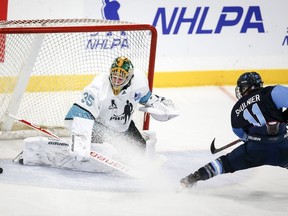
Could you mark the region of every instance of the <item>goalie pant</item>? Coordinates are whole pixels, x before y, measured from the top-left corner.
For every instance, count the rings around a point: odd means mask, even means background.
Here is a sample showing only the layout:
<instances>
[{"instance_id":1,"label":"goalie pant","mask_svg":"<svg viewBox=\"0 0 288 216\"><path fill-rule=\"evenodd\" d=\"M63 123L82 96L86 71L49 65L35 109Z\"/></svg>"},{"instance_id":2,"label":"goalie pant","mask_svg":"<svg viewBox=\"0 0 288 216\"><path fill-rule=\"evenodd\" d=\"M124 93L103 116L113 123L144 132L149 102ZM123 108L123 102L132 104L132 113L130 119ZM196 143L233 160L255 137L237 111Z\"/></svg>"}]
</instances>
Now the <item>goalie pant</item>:
<instances>
[{"instance_id":1,"label":"goalie pant","mask_svg":"<svg viewBox=\"0 0 288 216\"><path fill-rule=\"evenodd\" d=\"M84 162L80 161L76 159L74 154L71 154L67 143L58 140L45 137L32 137L24 139L23 154L23 164L31 166L42 166L65 169L69 170L89 172L96 173L111 173L116 170L96 160L88 160ZM119 155L119 151L112 144L106 143L101 144L93 143L91 145L91 151L95 151L106 156L110 158L117 157L120 161ZM147 145L146 153L144 158L150 159L154 157L156 139L146 140Z\"/></svg>"}]
</instances>

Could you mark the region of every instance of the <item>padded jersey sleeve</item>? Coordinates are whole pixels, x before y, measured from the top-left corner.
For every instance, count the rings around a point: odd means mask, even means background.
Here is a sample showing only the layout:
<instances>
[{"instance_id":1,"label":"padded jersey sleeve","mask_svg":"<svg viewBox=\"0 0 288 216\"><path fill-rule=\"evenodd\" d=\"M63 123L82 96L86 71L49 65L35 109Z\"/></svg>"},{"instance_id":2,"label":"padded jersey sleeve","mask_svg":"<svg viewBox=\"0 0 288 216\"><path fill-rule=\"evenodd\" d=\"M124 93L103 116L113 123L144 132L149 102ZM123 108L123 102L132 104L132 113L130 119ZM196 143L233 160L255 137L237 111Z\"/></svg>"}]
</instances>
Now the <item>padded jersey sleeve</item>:
<instances>
[{"instance_id":1,"label":"padded jersey sleeve","mask_svg":"<svg viewBox=\"0 0 288 216\"><path fill-rule=\"evenodd\" d=\"M84 88L80 95L80 96L77 101L76 104L92 114L95 119L99 116L100 109L100 105L99 103L101 94L103 96L107 90L107 88L110 88L110 84L109 82L108 75L106 74L101 74L103 75L96 76L92 82L87 86Z\"/></svg>"},{"instance_id":2,"label":"padded jersey sleeve","mask_svg":"<svg viewBox=\"0 0 288 216\"><path fill-rule=\"evenodd\" d=\"M134 99L140 103L144 105L147 101L149 98L151 94L149 87L148 80L146 74L143 74L145 73L139 71L135 71L134 76L132 82L132 87L135 92Z\"/></svg>"},{"instance_id":3,"label":"padded jersey sleeve","mask_svg":"<svg viewBox=\"0 0 288 216\"><path fill-rule=\"evenodd\" d=\"M288 87L282 86L283 85L279 85L275 86L271 93L271 95L272 99L275 104L277 108L287 108L288 106Z\"/></svg>"}]
</instances>

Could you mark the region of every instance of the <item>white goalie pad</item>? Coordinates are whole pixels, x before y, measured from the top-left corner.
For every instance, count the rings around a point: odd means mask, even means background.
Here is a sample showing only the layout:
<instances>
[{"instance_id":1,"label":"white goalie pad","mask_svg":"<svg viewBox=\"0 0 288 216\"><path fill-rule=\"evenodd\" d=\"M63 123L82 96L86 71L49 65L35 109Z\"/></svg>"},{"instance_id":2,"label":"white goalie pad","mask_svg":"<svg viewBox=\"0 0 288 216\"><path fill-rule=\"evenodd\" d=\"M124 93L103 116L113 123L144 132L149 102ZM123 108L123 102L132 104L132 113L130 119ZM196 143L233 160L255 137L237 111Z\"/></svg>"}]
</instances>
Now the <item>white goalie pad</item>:
<instances>
[{"instance_id":1,"label":"white goalie pad","mask_svg":"<svg viewBox=\"0 0 288 216\"><path fill-rule=\"evenodd\" d=\"M144 161L145 159L146 166L150 171L151 172L158 170L167 160L165 156L157 154L156 153L156 142L157 144L156 132L154 131L150 131L146 130L141 133L143 137L146 141L146 147Z\"/></svg>"},{"instance_id":2,"label":"white goalie pad","mask_svg":"<svg viewBox=\"0 0 288 216\"><path fill-rule=\"evenodd\" d=\"M172 100L163 98L156 95L152 95L149 99L147 103L144 107L140 107L139 110L140 111L150 113L150 114L155 120L160 121L167 121L176 117L180 115L179 110L177 110Z\"/></svg>"},{"instance_id":3,"label":"white goalie pad","mask_svg":"<svg viewBox=\"0 0 288 216\"><path fill-rule=\"evenodd\" d=\"M24 139L23 154L23 163L26 165L36 165L34 164L41 165L46 165L54 167L57 164L61 167L65 162L67 160L61 161L64 163L63 164L59 163L58 159L63 160L68 154L69 156L68 147L68 143L65 143L61 141L55 139L43 137L32 137Z\"/></svg>"},{"instance_id":4,"label":"white goalie pad","mask_svg":"<svg viewBox=\"0 0 288 216\"><path fill-rule=\"evenodd\" d=\"M116 170L98 161L93 159L89 159L88 161L82 162L76 159L75 156L70 154L68 146L68 143L63 142L55 139L51 139L46 137L33 137L24 139L23 156L23 164L33 166L43 166L78 171L90 172L101 173L110 173ZM93 143L90 150L105 154L108 158L117 155L117 151L112 145L107 143L99 144Z\"/></svg>"},{"instance_id":5,"label":"white goalie pad","mask_svg":"<svg viewBox=\"0 0 288 216\"><path fill-rule=\"evenodd\" d=\"M91 138L94 121L93 120L76 117L74 117L71 127L71 138L69 146L70 152L71 154L75 156L77 160L82 161L86 161L89 159L90 155Z\"/></svg>"},{"instance_id":6,"label":"white goalie pad","mask_svg":"<svg viewBox=\"0 0 288 216\"><path fill-rule=\"evenodd\" d=\"M147 160L153 160L155 156L155 148L157 140L156 136L156 132L155 131L151 131L145 130L146 131L142 131L142 133L141 133L143 137L146 141L145 158Z\"/></svg>"}]
</instances>

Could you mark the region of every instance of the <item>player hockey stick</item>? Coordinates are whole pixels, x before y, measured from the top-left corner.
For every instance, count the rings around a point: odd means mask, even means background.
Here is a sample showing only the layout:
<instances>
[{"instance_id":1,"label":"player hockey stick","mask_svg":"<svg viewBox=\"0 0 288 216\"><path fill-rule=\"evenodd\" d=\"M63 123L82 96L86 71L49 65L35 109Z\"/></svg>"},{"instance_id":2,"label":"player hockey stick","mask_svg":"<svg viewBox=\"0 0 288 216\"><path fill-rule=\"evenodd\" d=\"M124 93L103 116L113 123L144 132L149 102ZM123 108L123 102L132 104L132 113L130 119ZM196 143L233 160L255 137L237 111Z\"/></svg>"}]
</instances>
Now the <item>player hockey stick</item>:
<instances>
[{"instance_id":1,"label":"player hockey stick","mask_svg":"<svg viewBox=\"0 0 288 216\"><path fill-rule=\"evenodd\" d=\"M219 152L232 146L240 142L242 141L239 139L238 139L223 146L219 148L216 148L215 145L215 139L217 138L214 138L211 144L210 149L211 153L214 154Z\"/></svg>"},{"instance_id":2,"label":"player hockey stick","mask_svg":"<svg viewBox=\"0 0 288 216\"><path fill-rule=\"evenodd\" d=\"M141 172L133 169L121 163L103 155L98 153L95 151L91 151L90 154L91 158L103 164L119 171L126 174L127 175L132 176L130 177L140 178L144 177ZM10 117L27 126L34 129L39 131L54 138L58 139L58 140L63 142L66 143L66 142L56 135L49 131L34 124L33 124L26 120L22 119L10 114L8 114Z\"/></svg>"}]
</instances>

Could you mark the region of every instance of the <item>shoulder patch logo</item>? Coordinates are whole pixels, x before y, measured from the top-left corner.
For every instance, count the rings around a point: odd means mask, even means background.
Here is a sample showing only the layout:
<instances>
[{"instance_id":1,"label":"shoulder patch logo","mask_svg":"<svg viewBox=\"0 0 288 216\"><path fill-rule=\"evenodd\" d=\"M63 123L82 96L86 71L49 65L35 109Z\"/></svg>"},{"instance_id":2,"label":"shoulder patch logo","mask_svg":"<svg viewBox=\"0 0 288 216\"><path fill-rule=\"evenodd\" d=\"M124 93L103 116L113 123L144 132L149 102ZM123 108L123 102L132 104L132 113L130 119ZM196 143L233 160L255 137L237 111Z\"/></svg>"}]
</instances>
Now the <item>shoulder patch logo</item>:
<instances>
[{"instance_id":1,"label":"shoulder patch logo","mask_svg":"<svg viewBox=\"0 0 288 216\"><path fill-rule=\"evenodd\" d=\"M141 96L142 96L141 93L135 93L134 98L135 101L140 100Z\"/></svg>"},{"instance_id":2,"label":"shoulder patch logo","mask_svg":"<svg viewBox=\"0 0 288 216\"><path fill-rule=\"evenodd\" d=\"M109 107L110 111L112 109L117 109L117 104L116 106L115 100L112 99L111 101L111 105Z\"/></svg>"}]
</instances>

